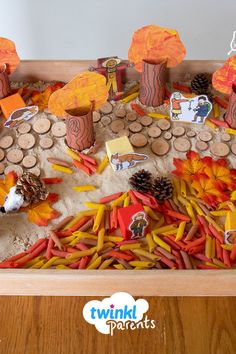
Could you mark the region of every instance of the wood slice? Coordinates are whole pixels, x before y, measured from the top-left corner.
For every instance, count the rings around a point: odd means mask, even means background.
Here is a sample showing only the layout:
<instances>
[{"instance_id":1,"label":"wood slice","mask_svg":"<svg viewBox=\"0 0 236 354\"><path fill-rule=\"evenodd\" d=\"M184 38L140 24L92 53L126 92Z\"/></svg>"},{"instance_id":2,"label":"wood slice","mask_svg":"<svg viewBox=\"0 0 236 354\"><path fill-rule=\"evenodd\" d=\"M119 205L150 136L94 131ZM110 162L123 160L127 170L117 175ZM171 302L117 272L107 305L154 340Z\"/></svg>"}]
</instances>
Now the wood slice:
<instances>
[{"instance_id":1,"label":"wood slice","mask_svg":"<svg viewBox=\"0 0 236 354\"><path fill-rule=\"evenodd\" d=\"M107 126L111 123L112 119L110 116L103 116L101 119L101 124L102 122L103 126Z\"/></svg>"},{"instance_id":2,"label":"wood slice","mask_svg":"<svg viewBox=\"0 0 236 354\"><path fill-rule=\"evenodd\" d=\"M3 174L5 169L5 167L4 163L0 162L0 174Z\"/></svg>"},{"instance_id":3,"label":"wood slice","mask_svg":"<svg viewBox=\"0 0 236 354\"><path fill-rule=\"evenodd\" d=\"M129 121L133 121L137 120L137 114L134 112L128 112L126 115L126 119Z\"/></svg>"},{"instance_id":4,"label":"wood slice","mask_svg":"<svg viewBox=\"0 0 236 354\"><path fill-rule=\"evenodd\" d=\"M163 136L165 140L170 140L172 137L172 133L167 131L168 132L165 132Z\"/></svg>"},{"instance_id":5,"label":"wood slice","mask_svg":"<svg viewBox=\"0 0 236 354\"><path fill-rule=\"evenodd\" d=\"M207 142L211 141L213 137L211 133L212 132L206 131L202 131L198 134L198 138L203 141L206 142Z\"/></svg>"},{"instance_id":6,"label":"wood slice","mask_svg":"<svg viewBox=\"0 0 236 354\"><path fill-rule=\"evenodd\" d=\"M140 123L144 126L150 126L152 124L153 120L151 117L147 116L143 116L142 118L141 116Z\"/></svg>"},{"instance_id":7,"label":"wood slice","mask_svg":"<svg viewBox=\"0 0 236 354\"><path fill-rule=\"evenodd\" d=\"M7 149L12 146L12 145L14 141L13 137L10 135L5 135L7 136L2 136L4 137L0 138L0 148L5 149Z\"/></svg>"},{"instance_id":8,"label":"wood slice","mask_svg":"<svg viewBox=\"0 0 236 354\"><path fill-rule=\"evenodd\" d=\"M27 170L36 176L39 177L41 173L40 169L38 167L34 167L34 168Z\"/></svg>"},{"instance_id":9,"label":"wood slice","mask_svg":"<svg viewBox=\"0 0 236 354\"><path fill-rule=\"evenodd\" d=\"M39 142L40 147L43 149L50 149L53 145L54 142L53 141L50 137L43 137L45 138L41 138Z\"/></svg>"},{"instance_id":10,"label":"wood slice","mask_svg":"<svg viewBox=\"0 0 236 354\"><path fill-rule=\"evenodd\" d=\"M123 129L119 131L118 134L120 137L125 136L127 136L127 138L130 134L129 130L125 129Z\"/></svg>"},{"instance_id":11,"label":"wood slice","mask_svg":"<svg viewBox=\"0 0 236 354\"><path fill-rule=\"evenodd\" d=\"M170 146L167 141L162 138L157 138L151 145L151 149L155 155L162 156L167 154L170 148Z\"/></svg>"},{"instance_id":12,"label":"wood slice","mask_svg":"<svg viewBox=\"0 0 236 354\"><path fill-rule=\"evenodd\" d=\"M173 144L176 151L177 150L179 152L186 152L190 150L191 146L191 145L190 141L186 138L184 138L180 137L180 138L175 139Z\"/></svg>"},{"instance_id":13,"label":"wood slice","mask_svg":"<svg viewBox=\"0 0 236 354\"><path fill-rule=\"evenodd\" d=\"M193 130L188 130L186 134L188 136L186 137L192 138L196 136L196 132Z\"/></svg>"},{"instance_id":14,"label":"wood slice","mask_svg":"<svg viewBox=\"0 0 236 354\"><path fill-rule=\"evenodd\" d=\"M8 161L14 164L17 164L21 162L24 156L23 152L22 151L22 150L15 148L16 149L12 149L9 151L8 152L6 156Z\"/></svg>"},{"instance_id":15,"label":"wood slice","mask_svg":"<svg viewBox=\"0 0 236 354\"><path fill-rule=\"evenodd\" d=\"M52 126L51 131L52 135L59 138L65 136L66 134L66 126L64 122L55 122Z\"/></svg>"},{"instance_id":16,"label":"wood slice","mask_svg":"<svg viewBox=\"0 0 236 354\"><path fill-rule=\"evenodd\" d=\"M155 138L159 137L161 134L161 130L160 128L156 126L153 126L149 128L147 132L150 137Z\"/></svg>"},{"instance_id":17,"label":"wood slice","mask_svg":"<svg viewBox=\"0 0 236 354\"><path fill-rule=\"evenodd\" d=\"M199 140L195 143L197 144L195 145L197 150L201 151L205 151L209 148L209 144L206 142Z\"/></svg>"},{"instance_id":18,"label":"wood slice","mask_svg":"<svg viewBox=\"0 0 236 354\"><path fill-rule=\"evenodd\" d=\"M142 130L142 126L141 124L137 122L134 122L129 125L129 130L134 133L137 133L141 131Z\"/></svg>"},{"instance_id":19,"label":"wood slice","mask_svg":"<svg viewBox=\"0 0 236 354\"><path fill-rule=\"evenodd\" d=\"M211 145L210 150L212 154L218 157L224 157L228 155L230 151L230 149L228 145L224 143L220 142L216 142Z\"/></svg>"},{"instance_id":20,"label":"wood slice","mask_svg":"<svg viewBox=\"0 0 236 354\"><path fill-rule=\"evenodd\" d=\"M120 108L116 108L114 111L115 116L119 118L124 118L126 115L126 110L122 107Z\"/></svg>"},{"instance_id":21,"label":"wood slice","mask_svg":"<svg viewBox=\"0 0 236 354\"><path fill-rule=\"evenodd\" d=\"M123 120L119 119L117 119L113 121L112 122L110 125L110 127L113 133L118 133L119 131L124 129L125 128L125 124Z\"/></svg>"},{"instance_id":22,"label":"wood slice","mask_svg":"<svg viewBox=\"0 0 236 354\"><path fill-rule=\"evenodd\" d=\"M223 133L221 136L221 140L225 142L229 142L231 139L231 138L230 134L226 133Z\"/></svg>"},{"instance_id":23,"label":"wood slice","mask_svg":"<svg viewBox=\"0 0 236 354\"><path fill-rule=\"evenodd\" d=\"M34 135L33 135L30 133L25 133L27 134L23 134L19 136L18 140L18 144L20 148L25 149L25 150L30 149L35 145L36 141Z\"/></svg>"},{"instance_id":24,"label":"wood slice","mask_svg":"<svg viewBox=\"0 0 236 354\"><path fill-rule=\"evenodd\" d=\"M19 134L25 134L30 132L31 128L31 124L27 123L28 122L24 122L20 124L18 128L18 130L17 128Z\"/></svg>"},{"instance_id":25,"label":"wood slice","mask_svg":"<svg viewBox=\"0 0 236 354\"><path fill-rule=\"evenodd\" d=\"M164 131L168 130L171 126L171 125L170 121L169 121L165 119L160 119L159 121L158 119L157 126L163 131Z\"/></svg>"},{"instance_id":26,"label":"wood slice","mask_svg":"<svg viewBox=\"0 0 236 354\"><path fill-rule=\"evenodd\" d=\"M6 167L4 171L5 176L6 175L10 172L14 171L17 175L18 177L22 175L23 174L23 170L21 166L19 165L10 165Z\"/></svg>"},{"instance_id":27,"label":"wood slice","mask_svg":"<svg viewBox=\"0 0 236 354\"><path fill-rule=\"evenodd\" d=\"M33 155L28 155L24 157L22 163L25 168L31 168L35 166L37 162L37 160L35 156Z\"/></svg>"},{"instance_id":28,"label":"wood slice","mask_svg":"<svg viewBox=\"0 0 236 354\"><path fill-rule=\"evenodd\" d=\"M109 102L105 102L107 103L104 103L100 109L100 112L104 114L109 114L113 111L113 107L111 103Z\"/></svg>"},{"instance_id":29,"label":"wood slice","mask_svg":"<svg viewBox=\"0 0 236 354\"><path fill-rule=\"evenodd\" d=\"M93 114L93 122L96 123L100 121L101 117L101 113L96 111L94 111Z\"/></svg>"},{"instance_id":30,"label":"wood slice","mask_svg":"<svg viewBox=\"0 0 236 354\"><path fill-rule=\"evenodd\" d=\"M5 158L5 154L3 150L0 148L0 161L1 161Z\"/></svg>"},{"instance_id":31,"label":"wood slice","mask_svg":"<svg viewBox=\"0 0 236 354\"><path fill-rule=\"evenodd\" d=\"M40 118L42 119L38 119L33 125L33 128L36 133L40 134L44 134L48 132L50 130L51 124L50 120L46 118Z\"/></svg>"},{"instance_id":32,"label":"wood slice","mask_svg":"<svg viewBox=\"0 0 236 354\"><path fill-rule=\"evenodd\" d=\"M236 143L233 143L231 146L231 150L234 155L236 155Z\"/></svg>"},{"instance_id":33,"label":"wood slice","mask_svg":"<svg viewBox=\"0 0 236 354\"><path fill-rule=\"evenodd\" d=\"M140 133L136 133L136 134L131 135L130 140L131 144L136 147L145 147L143 146L147 145L148 141L145 135L144 135Z\"/></svg>"},{"instance_id":34,"label":"wood slice","mask_svg":"<svg viewBox=\"0 0 236 354\"><path fill-rule=\"evenodd\" d=\"M181 126L177 127L175 127L172 132L172 133L175 137L179 137L184 135L185 133L185 128Z\"/></svg>"}]
</instances>

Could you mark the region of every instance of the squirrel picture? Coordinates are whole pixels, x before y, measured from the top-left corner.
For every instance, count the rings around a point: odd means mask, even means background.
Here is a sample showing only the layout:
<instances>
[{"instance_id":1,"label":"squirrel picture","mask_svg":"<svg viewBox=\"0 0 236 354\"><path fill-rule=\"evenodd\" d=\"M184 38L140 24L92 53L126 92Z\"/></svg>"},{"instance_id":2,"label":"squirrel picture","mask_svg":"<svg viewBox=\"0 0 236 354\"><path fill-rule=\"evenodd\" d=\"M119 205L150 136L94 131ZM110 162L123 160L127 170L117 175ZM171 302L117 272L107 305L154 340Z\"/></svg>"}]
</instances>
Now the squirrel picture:
<instances>
[{"instance_id":1,"label":"squirrel picture","mask_svg":"<svg viewBox=\"0 0 236 354\"><path fill-rule=\"evenodd\" d=\"M112 164L116 166L116 170L119 171L132 167L137 163L148 159L148 156L141 154L133 153L120 155L119 153L115 153L117 154L112 154L110 160Z\"/></svg>"}]
</instances>

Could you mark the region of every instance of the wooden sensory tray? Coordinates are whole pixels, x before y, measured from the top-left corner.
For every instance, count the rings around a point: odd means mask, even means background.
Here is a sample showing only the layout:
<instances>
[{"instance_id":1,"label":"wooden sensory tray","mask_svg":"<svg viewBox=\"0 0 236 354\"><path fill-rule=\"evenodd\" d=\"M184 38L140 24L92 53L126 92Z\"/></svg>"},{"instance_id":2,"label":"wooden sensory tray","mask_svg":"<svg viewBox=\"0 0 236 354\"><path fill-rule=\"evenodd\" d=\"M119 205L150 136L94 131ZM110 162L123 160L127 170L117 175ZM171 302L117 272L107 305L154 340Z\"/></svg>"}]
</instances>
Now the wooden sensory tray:
<instances>
[{"instance_id":1,"label":"wooden sensory tray","mask_svg":"<svg viewBox=\"0 0 236 354\"><path fill-rule=\"evenodd\" d=\"M59 270L7 269L5 270L0 270L0 295L43 295L47 296L51 295L70 296L106 296L118 291L126 291L136 296L234 296L236 293L236 270L180 270L176 271L170 270L117 270L113 271L105 270L81 270L77 271ZM57 80L68 81L79 72L86 70L89 66L97 64L95 61L22 61L17 71L13 74L11 79L15 81L35 81L42 80L46 81ZM196 73L203 72L213 72L224 63L220 61L185 61L175 68L169 71L169 81L187 80ZM138 79L138 74L133 68L127 69L126 79Z\"/></svg>"}]
</instances>

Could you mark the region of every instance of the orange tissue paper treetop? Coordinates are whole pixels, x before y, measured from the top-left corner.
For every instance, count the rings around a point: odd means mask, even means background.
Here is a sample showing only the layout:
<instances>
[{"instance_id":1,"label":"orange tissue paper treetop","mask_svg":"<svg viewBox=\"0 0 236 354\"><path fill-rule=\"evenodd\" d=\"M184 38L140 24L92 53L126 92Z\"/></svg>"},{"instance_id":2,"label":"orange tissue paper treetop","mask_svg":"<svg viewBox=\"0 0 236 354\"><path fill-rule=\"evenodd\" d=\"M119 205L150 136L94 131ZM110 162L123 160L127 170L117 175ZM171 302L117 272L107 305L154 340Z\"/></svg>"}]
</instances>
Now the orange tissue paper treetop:
<instances>
[{"instance_id":1,"label":"orange tissue paper treetop","mask_svg":"<svg viewBox=\"0 0 236 354\"><path fill-rule=\"evenodd\" d=\"M20 62L20 59L16 51L16 48L14 42L8 39L1 37L0 38L0 66L4 65L5 63L7 66L7 73L10 74L15 71Z\"/></svg>"}]
</instances>

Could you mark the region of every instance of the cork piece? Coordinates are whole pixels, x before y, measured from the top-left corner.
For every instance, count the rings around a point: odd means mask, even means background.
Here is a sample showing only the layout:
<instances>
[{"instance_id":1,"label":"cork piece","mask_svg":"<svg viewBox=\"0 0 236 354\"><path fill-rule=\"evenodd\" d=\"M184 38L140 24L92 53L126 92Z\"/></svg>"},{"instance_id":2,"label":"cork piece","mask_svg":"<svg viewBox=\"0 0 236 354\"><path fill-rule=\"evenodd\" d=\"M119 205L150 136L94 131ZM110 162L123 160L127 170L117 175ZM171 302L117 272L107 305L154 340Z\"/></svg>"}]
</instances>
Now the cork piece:
<instances>
[{"instance_id":1,"label":"cork piece","mask_svg":"<svg viewBox=\"0 0 236 354\"><path fill-rule=\"evenodd\" d=\"M101 119L101 124L102 122L103 126L107 126L111 123L112 119L110 116L103 116Z\"/></svg>"},{"instance_id":2,"label":"cork piece","mask_svg":"<svg viewBox=\"0 0 236 354\"><path fill-rule=\"evenodd\" d=\"M120 137L125 136L127 136L127 138L130 134L129 130L125 129L123 129L119 131L118 134Z\"/></svg>"},{"instance_id":3,"label":"cork piece","mask_svg":"<svg viewBox=\"0 0 236 354\"><path fill-rule=\"evenodd\" d=\"M14 141L12 136L8 135L4 136L0 139L0 148L5 149L9 149L7 148L11 147Z\"/></svg>"},{"instance_id":4,"label":"cork piece","mask_svg":"<svg viewBox=\"0 0 236 354\"><path fill-rule=\"evenodd\" d=\"M226 133L223 133L221 136L221 140L225 142L229 142L231 139L231 138L230 134Z\"/></svg>"},{"instance_id":5,"label":"cork piece","mask_svg":"<svg viewBox=\"0 0 236 354\"><path fill-rule=\"evenodd\" d=\"M220 142L216 142L211 145L210 150L212 154L218 157L224 157L228 155L230 151L230 149L227 144ZM231 148L232 150L232 147Z\"/></svg>"},{"instance_id":6,"label":"cork piece","mask_svg":"<svg viewBox=\"0 0 236 354\"><path fill-rule=\"evenodd\" d=\"M20 163L22 160L24 156L23 152L22 151L22 150L16 148L14 149L9 150L6 156L7 160L12 163L15 164Z\"/></svg>"},{"instance_id":7,"label":"cork piece","mask_svg":"<svg viewBox=\"0 0 236 354\"><path fill-rule=\"evenodd\" d=\"M24 157L22 163L25 168L31 168L35 166L37 162L37 160L35 156L33 155L28 155Z\"/></svg>"},{"instance_id":8,"label":"cork piece","mask_svg":"<svg viewBox=\"0 0 236 354\"><path fill-rule=\"evenodd\" d=\"M159 127L153 126L149 128L148 131L148 135L153 138L156 138L160 136L161 134L161 129Z\"/></svg>"},{"instance_id":9,"label":"cork piece","mask_svg":"<svg viewBox=\"0 0 236 354\"><path fill-rule=\"evenodd\" d=\"M163 131L164 131L168 130L171 126L171 124L168 120L164 119L160 119L159 121L158 119L157 126Z\"/></svg>"},{"instance_id":10,"label":"cork piece","mask_svg":"<svg viewBox=\"0 0 236 354\"><path fill-rule=\"evenodd\" d=\"M4 163L0 162L0 174L3 174L5 169L5 167Z\"/></svg>"},{"instance_id":11,"label":"cork piece","mask_svg":"<svg viewBox=\"0 0 236 354\"><path fill-rule=\"evenodd\" d=\"M33 128L36 133L40 134L44 134L48 132L50 130L51 124L50 120L46 118L40 118L42 119L38 119L33 125Z\"/></svg>"},{"instance_id":12,"label":"cork piece","mask_svg":"<svg viewBox=\"0 0 236 354\"><path fill-rule=\"evenodd\" d=\"M168 132L165 132L163 136L165 140L170 140L172 137L172 133L167 131Z\"/></svg>"},{"instance_id":13,"label":"cork piece","mask_svg":"<svg viewBox=\"0 0 236 354\"><path fill-rule=\"evenodd\" d=\"M211 141L213 137L211 133L212 132L206 131L202 131L198 134L198 138L203 141L206 142L207 142Z\"/></svg>"},{"instance_id":14,"label":"cork piece","mask_svg":"<svg viewBox=\"0 0 236 354\"><path fill-rule=\"evenodd\" d=\"M135 121L137 118L137 114L134 112L128 112L126 116L127 120L133 122L131 121Z\"/></svg>"},{"instance_id":15,"label":"cork piece","mask_svg":"<svg viewBox=\"0 0 236 354\"><path fill-rule=\"evenodd\" d=\"M135 133L137 134L133 134L130 138L130 141L133 146L138 148L139 147L145 147L143 146L147 145L148 141L145 135L144 135L140 133Z\"/></svg>"},{"instance_id":16,"label":"cork piece","mask_svg":"<svg viewBox=\"0 0 236 354\"><path fill-rule=\"evenodd\" d=\"M143 116L142 118L141 116L140 123L144 126L150 126L152 124L153 120L151 117L147 116Z\"/></svg>"},{"instance_id":17,"label":"cork piece","mask_svg":"<svg viewBox=\"0 0 236 354\"><path fill-rule=\"evenodd\" d=\"M125 124L123 120L119 119L117 119L113 121L112 122L110 126L111 129L113 133L118 133L119 131L124 129L125 128Z\"/></svg>"},{"instance_id":18,"label":"cork piece","mask_svg":"<svg viewBox=\"0 0 236 354\"><path fill-rule=\"evenodd\" d=\"M27 123L28 122L24 122L20 124L18 128L18 130L17 128L19 134L25 134L30 132L31 128L31 124Z\"/></svg>"},{"instance_id":19,"label":"cork piece","mask_svg":"<svg viewBox=\"0 0 236 354\"><path fill-rule=\"evenodd\" d=\"M109 114L113 111L113 107L111 103L109 102L105 102L100 109L100 112L104 114Z\"/></svg>"},{"instance_id":20,"label":"cork piece","mask_svg":"<svg viewBox=\"0 0 236 354\"><path fill-rule=\"evenodd\" d=\"M188 130L186 134L188 136L186 137L192 138L196 136L196 132L193 130Z\"/></svg>"},{"instance_id":21,"label":"cork piece","mask_svg":"<svg viewBox=\"0 0 236 354\"><path fill-rule=\"evenodd\" d=\"M52 135L59 138L65 136L66 134L66 126L64 122L55 122L52 126L51 131Z\"/></svg>"},{"instance_id":22,"label":"cork piece","mask_svg":"<svg viewBox=\"0 0 236 354\"><path fill-rule=\"evenodd\" d=\"M180 138L175 139L173 145L176 151L177 150L179 152L186 152L190 150L191 146L191 145L190 141L186 138L178 137Z\"/></svg>"},{"instance_id":23,"label":"cork piece","mask_svg":"<svg viewBox=\"0 0 236 354\"><path fill-rule=\"evenodd\" d=\"M23 170L21 166L19 165L10 165L6 167L4 171L5 176L6 175L10 172L14 171L17 175L18 177L22 175L23 174Z\"/></svg>"},{"instance_id":24,"label":"cork piece","mask_svg":"<svg viewBox=\"0 0 236 354\"><path fill-rule=\"evenodd\" d=\"M101 117L101 113L96 111L94 111L93 114L93 122L96 123L100 121Z\"/></svg>"},{"instance_id":25,"label":"cork piece","mask_svg":"<svg viewBox=\"0 0 236 354\"><path fill-rule=\"evenodd\" d=\"M184 135L185 133L185 128L180 126L179 127L175 127L172 132L172 133L175 137L179 137Z\"/></svg>"},{"instance_id":26,"label":"cork piece","mask_svg":"<svg viewBox=\"0 0 236 354\"><path fill-rule=\"evenodd\" d=\"M122 107L118 108L117 107L114 111L115 116L119 118L124 118L126 115L126 110Z\"/></svg>"},{"instance_id":27,"label":"cork piece","mask_svg":"<svg viewBox=\"0 0 236 354\"><path fill-rule=\"evenodd\" d=\"M18 144L20 148L25 149L25 150L30 149L34 146L36 141L34 135L33 135L30 133L25 133L27 134L23 134L19 136L18 140Z\"/></svg>"},{"instance_id":28,"label":"cork piece","mask_svg":"<svg viewBox=\"0 0 236 354\"><path fill-rule=\"evenodd\" d=\"M40 169L38 167L34 167L34 168L27 170L36 176L39 177L41 173Z\"/></svg>"},{"instance_id":29,"label":"cork piece","mask_svg":"<svg viewBox=\"0 0 236 354\"><path fill-rule=\"evenodd\" d=\"M134 133L137 133L141 131L142 130L142 126L141 124L137 122L134 122L129 125L129 130Z\"/></svg>"},{"instance_id":30,"label":"cork piece","mask_svg":"<svg viewBox=\"0 0 236 354\"><path fill-rule=\"evenodd\" d=\"M0 148L0 161L2 161L4 159L5 155L4 151Z\"/></svg>"},{"instance_id":31,"label":"cork piece","mask_svg":"<svg viewBox=\"0 0 236 354\"><path fill-rule=\"evenodd\" d=\"M231 146L231 150L234 155L236 155L236 143L233 143Z\"/></svg>"},{"instance_id":32,"label":"cork piece","mask_svg":"<svg viewBox=\"0 0 236 354\"><path fill-rule=\"evenodd\" d=\"M49 137L43 137L45 138L41 138L39 142L40 147L43 149L50 149L53 145L53 140Z\"/></svg>"},{"instance_id":33,"label":"cork piece","mask_svg":"<svg viewBox=\"0 0 236 354\"><path fill-rule=\"evenodd\" d=\"M167 154L170 148L170 146L167 141L162 138L157 138L151 145L151 149L155 155L162 156Z\"/></svg>"},{"instance_id":34,"label":"cork piece","mask_svg":"<svg viewBox=\"0 0 236 354\"><path fill-rule=\"evenodd\" d=\"M206 142L199 140L195 143L197 144L195 145L197 150L201 151L205 151L209 148L209 144Z\"/></svg>"}]
</instances>

